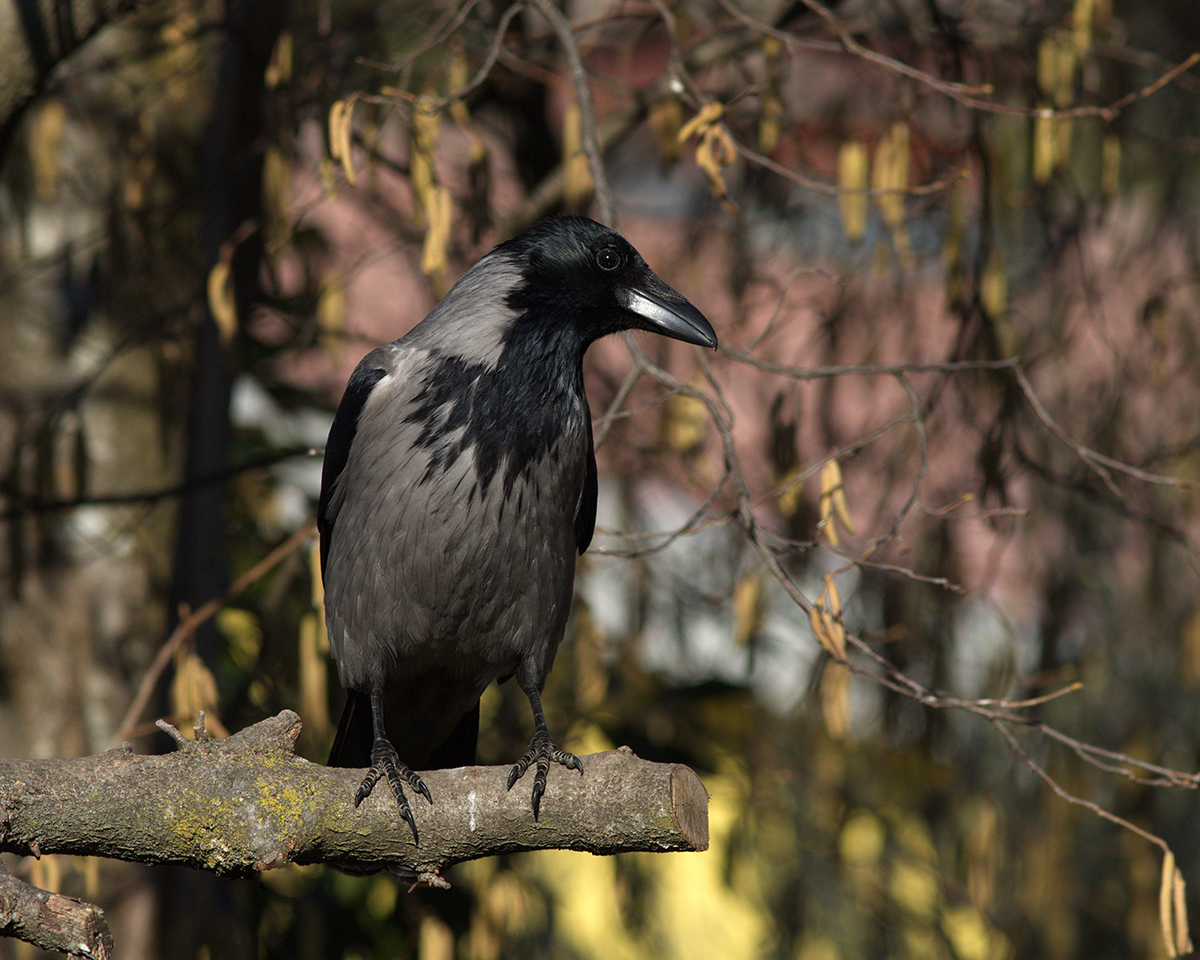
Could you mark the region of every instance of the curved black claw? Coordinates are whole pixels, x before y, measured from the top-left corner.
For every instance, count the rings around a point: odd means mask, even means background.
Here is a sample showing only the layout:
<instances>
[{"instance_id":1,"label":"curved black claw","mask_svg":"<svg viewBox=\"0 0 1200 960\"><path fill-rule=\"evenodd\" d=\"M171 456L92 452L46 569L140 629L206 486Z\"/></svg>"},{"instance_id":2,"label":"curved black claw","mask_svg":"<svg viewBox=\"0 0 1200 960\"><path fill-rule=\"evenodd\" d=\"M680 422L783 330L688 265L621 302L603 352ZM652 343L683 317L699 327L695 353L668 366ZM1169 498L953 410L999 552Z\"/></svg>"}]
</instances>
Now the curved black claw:
<instances>
[{"instance_id":1,"label":"curved black claw","mask_svg":"<svg viewBox=\"0 0 1200 960\"><path fill-rule=\"evenodd\" d=\"M517 761L510 772L506 788L510 790L525 773L531 764L536 763L536 771L532 793L532 807L535 819L539 818L541 800L545 792L550 760L569 768L577 770L582 774L582 764L576 756L560 749L546 731L540 729L534 735L525 754Z\"/></svg>"},{"instance_id":2,"label":"curved black claw","mask_svg":"<svg viewBox=\"0 0 1200 960\"><path fill-rule=\"evenodd\" d=\"M410 806L403 789L402 782L407 782L413 789L425 797L428 802L433 803L430 792L419 776L400 760L393 746L386 739L376 738L372 747L371 758L372 766L355 794L355 807L359 806L371 793L378 781L386 776L398 804L401 816L410 827L415 843L419 842L418 833Z\"/></svg>"}]
</instances>

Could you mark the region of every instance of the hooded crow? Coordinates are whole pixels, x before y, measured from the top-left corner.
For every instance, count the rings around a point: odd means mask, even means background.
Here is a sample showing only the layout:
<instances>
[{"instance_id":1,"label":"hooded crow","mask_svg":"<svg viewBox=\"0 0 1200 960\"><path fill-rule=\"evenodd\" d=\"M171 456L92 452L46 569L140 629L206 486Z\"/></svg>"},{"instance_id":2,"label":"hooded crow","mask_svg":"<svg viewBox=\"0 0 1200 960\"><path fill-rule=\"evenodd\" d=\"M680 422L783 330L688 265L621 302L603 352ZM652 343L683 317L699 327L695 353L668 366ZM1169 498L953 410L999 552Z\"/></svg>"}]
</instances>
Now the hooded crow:
<instances>
[{"instance_id":1,"label":"hooded crow","mask_svg":"<svg viewBox=\"0 0 1200 960\"><path fill-rule=\"evenodd\" d=\"M582 367L584 350L601 336L629 329L647 330L693 344L716 347L716 334L701 312L653 273L635 249L619 234L585 217L547 219L484 256L409 334L366 355L350 378L327 441L318 516L328 632L347 700L329 761L331 766L371 768L355 795L356 807L385 776L415 840L418 835L403 783L433 802L417 771L474 764L481 694L490 683L514 677L532 705L535 734L509 775L509 790L533 764L532 811L537 819L551 761L583 772L579 759L555 745L547 726L539 696L565 630L573 591L574 559L592 539L596 512L597 474Z\"/></svg>"}]
</instances>

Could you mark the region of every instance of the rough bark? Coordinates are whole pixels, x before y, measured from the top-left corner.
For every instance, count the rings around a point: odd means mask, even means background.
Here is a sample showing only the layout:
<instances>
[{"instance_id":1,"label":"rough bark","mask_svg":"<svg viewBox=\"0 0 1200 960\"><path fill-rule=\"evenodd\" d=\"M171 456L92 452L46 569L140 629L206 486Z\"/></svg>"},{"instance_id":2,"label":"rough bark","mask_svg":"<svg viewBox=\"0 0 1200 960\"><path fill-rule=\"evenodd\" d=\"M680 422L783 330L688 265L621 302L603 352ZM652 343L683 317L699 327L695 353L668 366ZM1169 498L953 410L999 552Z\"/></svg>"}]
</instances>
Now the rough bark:
<instances>
[{"instance_id":1,"label":"rough bark","mask_svg":"<svg viewBox=\"0 0 1200 960\"><path fill-rule=\"evenodd\" d=\"M630 851L695 851L708 849L707 794L695 773L685 766L642 761L625 748L583 757L583 774L554 769L538 822L530 810L529 775L510 792L505 789L509 767L473 767L422 773L435 803L410 795L421 839L415 844L384 781L357 810L352 797L365 772L330 768L296 757L292 748L301 726L298 715L287 710L227 739L186 741L169 756L144 756L124 748L77 760L0 760L0 851L24 855L59 853L183 865L223 875L253 873L290 863L350 862L370 868L399 863L428 878L454 863L496 854L538 849L570 849L602 854Z\"/></svg>"},{"instance_id":2,"label":"rough bark","mask_svg":"<svg viewBox=\"0 0 1200 960\"><path fill-rule=\"evenodd\" d=\"M104 960L112 956L113 941L102 911L97 907L74 898L41 890L5 873L0 873L0 934L27 941L41 949Z\"/></svg>"}]
</instances>

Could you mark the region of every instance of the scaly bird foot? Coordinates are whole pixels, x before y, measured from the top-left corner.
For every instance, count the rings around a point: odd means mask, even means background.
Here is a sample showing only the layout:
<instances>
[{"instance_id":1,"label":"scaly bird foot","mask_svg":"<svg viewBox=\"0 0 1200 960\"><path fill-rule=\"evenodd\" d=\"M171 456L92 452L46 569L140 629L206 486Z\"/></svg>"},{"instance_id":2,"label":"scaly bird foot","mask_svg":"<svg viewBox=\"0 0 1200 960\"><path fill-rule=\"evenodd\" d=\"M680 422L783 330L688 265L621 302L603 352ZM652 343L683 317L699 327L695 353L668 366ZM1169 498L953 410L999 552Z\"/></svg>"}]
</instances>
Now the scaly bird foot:
<instances>
[{"instance_id":1,"label":"scaly bird foot","mask_svg":"<svg viewBox=\"0 0 1200 960\"><path fill-rule=\"evenodd\" d=\"M400 760L393 746L386 739L376 738L373 744L371 754L371 768L356 792L355 803L356 808L369 796L378 781L386 776L398 804L402 818L408 823L413 835L414 843L418 843L418 833L410 806L401 784L405 781L416 791L424 796L428 802L432 803L430 792L419 776Z\"/></svg>"},{"instance_id":2,"label":"scaly bird foot","mask_svg":"<svg viewBox=\"0 0 1200 960\"><path fill-rule=\"evenodd\" d=\"M582 764L576 756L561 749L557 746L547 731L541 729L535 733L525 754L519 759L510 772L506 788L510 790L532 764L536 762L536 771L532 793L532 807L535 819L539 818L541 799L545 792L550 760L569 768L577 770L582 774Z\"/></svg>"}]
</instances>

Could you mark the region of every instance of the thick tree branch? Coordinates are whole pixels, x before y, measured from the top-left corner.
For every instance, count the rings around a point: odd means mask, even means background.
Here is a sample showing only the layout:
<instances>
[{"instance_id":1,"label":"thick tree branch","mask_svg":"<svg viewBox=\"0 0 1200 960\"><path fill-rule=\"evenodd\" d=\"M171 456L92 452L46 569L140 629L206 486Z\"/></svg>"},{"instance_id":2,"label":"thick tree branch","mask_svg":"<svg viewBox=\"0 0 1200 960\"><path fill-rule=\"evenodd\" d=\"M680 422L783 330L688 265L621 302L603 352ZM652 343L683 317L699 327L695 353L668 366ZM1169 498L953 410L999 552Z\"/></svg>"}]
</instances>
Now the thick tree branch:
<instances>
[{"instance_id":1,"label":"thick tree branch","mask_svg":"<svg viewBox=\"0 0 1200 960\"><path fill-rule=\"evenodd\" d=\"M113 953L113 940L103 913L98 907L73 898L38 889L6 873L0 872L0 935L16 937L45 950L107 960Z\"/></svg>"},{"instance_id":2,"label":"thick tree branch","mask_svg":"<svg viewBox=\"0 0 1200 960\"><path fill-rule=\"evenodd\" d=\"M75 760L0 760L0 851L24 855L50 853L99 856L146 863L172 863L224 874L245 874L293 863L336 861L372 866L400 863L420 874L434 875L451 864L491 855L538 849L570 849L602 854L630 851L687 851L708 849L707 795L698 777L687 766L646 762L623 749L583 757L583 774L553 770L539 821L533 819L526 786L505 790L508 767L473 767L422 773L435 803L412 797L421 842L416 846L384 783L356 810L352 800L364 771L329 768L297 757L292 750L301 725L296 713L286 711L226 739L184 742L179 752L162 756L136 755L126 748Z\"/></svg>"}]
</instances>

